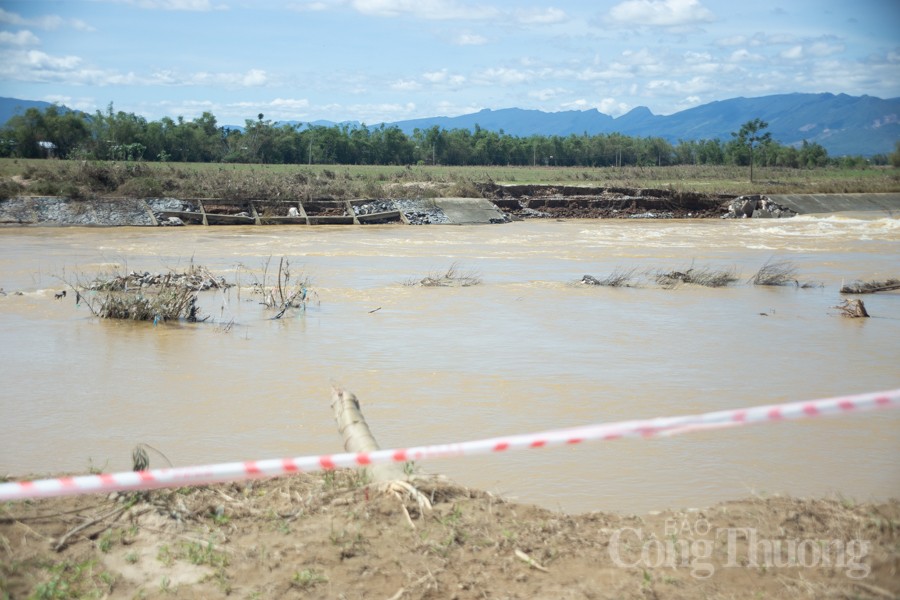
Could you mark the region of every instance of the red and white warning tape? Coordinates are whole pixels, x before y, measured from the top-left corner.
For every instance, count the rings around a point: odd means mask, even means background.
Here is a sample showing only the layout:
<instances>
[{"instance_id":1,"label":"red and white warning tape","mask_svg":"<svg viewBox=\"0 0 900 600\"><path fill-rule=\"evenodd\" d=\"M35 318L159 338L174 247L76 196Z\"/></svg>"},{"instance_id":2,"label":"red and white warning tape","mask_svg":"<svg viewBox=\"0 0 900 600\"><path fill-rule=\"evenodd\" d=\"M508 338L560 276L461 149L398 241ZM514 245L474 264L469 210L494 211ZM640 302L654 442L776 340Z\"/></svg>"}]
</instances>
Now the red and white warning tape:
<instances>
[{"instance_id":1,"label":"red and white warning tape","mask_svg":"<svg viewBox=\"0 0 900 600\"><path fill-rule=\"evenodd\" d=\"M34 498L209 484L223 481L242 480L347 467L361 467L394 462L418 461L574 444L590 441L605 441L633 437L645 438L670 436L693 431L861 412L875 409L900 407L900 389L888 391L816 400L721 411L692 415L600 424L458 443L383 450L367 453L350 453L252 461L69 477L28 481L0 483L0 501Z\"/></svg>"}]
</instances>

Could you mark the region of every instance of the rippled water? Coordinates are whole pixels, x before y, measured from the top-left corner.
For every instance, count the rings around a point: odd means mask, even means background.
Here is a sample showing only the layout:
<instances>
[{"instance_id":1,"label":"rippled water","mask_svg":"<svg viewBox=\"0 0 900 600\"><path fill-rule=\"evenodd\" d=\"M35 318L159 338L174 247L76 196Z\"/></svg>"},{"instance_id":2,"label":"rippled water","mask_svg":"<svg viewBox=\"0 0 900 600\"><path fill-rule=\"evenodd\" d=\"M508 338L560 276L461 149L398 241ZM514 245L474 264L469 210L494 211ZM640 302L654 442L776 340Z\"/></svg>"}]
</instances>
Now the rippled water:
<instances>
[{"instance_id":1,"label":"rippled water","mask_svg":"<svg viewBox=\"0 0 900 600\"><path fill-rule=\"evenodd\" d=\"M871 320L843 319L834 311L842 281L900 276L900 219L828 216L756 221L532 221L493 226L240 227L163 229L0 228L0 287L26 294L0 297L0 474L129 469L131 448L138 442L149 443L180 465L340 451L340 441L330 413L330 386L335 382L357 393L378 440L386 447L449 442L615 420L671 415L900 387L900 292L865 297ZM833 419L709 432L652 441L623 441L422 464L427 471L444 473L460 483L566 511L634 511L704 505L753 493L840 494L860 500L900 495L900 410ZM85 278L113 269L160 271L185 268L191 260L244 285L241 291L203 293L205 313L237 324L228 333L210 324L159 325L98 321L69 299L53 301L62 279ZM310 279L321 303L303 315L271 322L247 287L267 259L285 256ZM688 286L667 290L649 283L647 276L661 269L684 269L693 265L736 269L742 281L723 290ZM814 289L752 287L745 280L770 258L793 260L802 280L823 283ZM452 264L481 276L483 284L466 288L405 287L404 281L447 269ZM643 286L616 290L574 285L585 274L604 276L616 269L634 269Z\"/></svg>"}]
</instances>

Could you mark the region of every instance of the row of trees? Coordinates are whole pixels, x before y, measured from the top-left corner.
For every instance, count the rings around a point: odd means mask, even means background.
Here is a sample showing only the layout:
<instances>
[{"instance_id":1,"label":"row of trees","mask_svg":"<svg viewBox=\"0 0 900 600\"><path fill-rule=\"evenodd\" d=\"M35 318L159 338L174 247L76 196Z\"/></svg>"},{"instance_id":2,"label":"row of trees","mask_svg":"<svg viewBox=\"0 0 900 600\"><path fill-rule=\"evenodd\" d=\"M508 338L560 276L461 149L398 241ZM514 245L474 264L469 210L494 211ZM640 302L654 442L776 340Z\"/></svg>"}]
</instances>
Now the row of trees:
<instances>
[{"instance_id":1,"label":"row of trees","mask_svg":"<svg viewBox=\"0 0 900 600\"><path fill-rule=\"evenodd\" d=\"M79 159L304 164L312 163L401 165L414 164L467 165L534 165L590 167L634 165L723 164L804 167L825 166L830 160L822 145L804 142L801 147L783 146L761 132L767 125L757 119L750 122L728 140L680 141L676 146L659 137L632 137L614 134L519 137L480 128L447 130L437 126L406 134L396 126L367 127L363 125L308 126L277 124L259 114L257 120L246 120L243 130L222 127L209 111L194 120L164 118L152 122L132 113L116 112L111 103L107 110L89 114L50 107L43 111L33 108L10 119L0 131L0 156L34 158L50 155ZM845 160L866 163L863 158Z\"/></svg>"}]
</instances>

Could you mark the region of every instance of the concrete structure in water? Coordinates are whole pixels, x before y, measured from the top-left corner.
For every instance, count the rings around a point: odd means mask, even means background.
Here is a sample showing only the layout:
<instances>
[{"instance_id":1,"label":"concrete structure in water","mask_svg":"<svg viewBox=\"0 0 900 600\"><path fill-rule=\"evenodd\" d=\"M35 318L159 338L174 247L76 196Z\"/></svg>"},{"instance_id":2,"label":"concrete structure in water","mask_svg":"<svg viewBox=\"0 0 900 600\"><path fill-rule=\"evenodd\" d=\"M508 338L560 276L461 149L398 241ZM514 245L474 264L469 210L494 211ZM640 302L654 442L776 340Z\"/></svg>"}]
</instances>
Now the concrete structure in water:
<instances>
[{"instance_id":1,"label":"concrete structure in water","mask_svg":"<svg viewBox=\"0 0 900 600\"><path fill-rule=\"evenodd\" d=\"M406 224L479 224L502 223L522 217L522 206L534 204L545 211L551 208L572 208L564 216L568 218L591 217L583 212L594 205L624 206L629 203L645 210L664 210L680 203L678 199L657 198L649 195L604 198L589 196L569 197L565 192L545 196L536 196L527 201L512 195L491 200L484 198L441 198L336 200L332 199L270 200L263 199L233 200L210 198L104 198L81 200L56 197L17 197L0 201L0 224L79 226L151 226L181 224L192 225L355 225L401 223ZM801 214L880 212L888 216L900 216L900 193L877 194L789 194L767 196L774 202ZM707 207L708 217L726 203L721 198L683 200ZM552 216L532 209L530 215ZM583 195L588 188L572 188Z\"/></svg>"}]
</instances>

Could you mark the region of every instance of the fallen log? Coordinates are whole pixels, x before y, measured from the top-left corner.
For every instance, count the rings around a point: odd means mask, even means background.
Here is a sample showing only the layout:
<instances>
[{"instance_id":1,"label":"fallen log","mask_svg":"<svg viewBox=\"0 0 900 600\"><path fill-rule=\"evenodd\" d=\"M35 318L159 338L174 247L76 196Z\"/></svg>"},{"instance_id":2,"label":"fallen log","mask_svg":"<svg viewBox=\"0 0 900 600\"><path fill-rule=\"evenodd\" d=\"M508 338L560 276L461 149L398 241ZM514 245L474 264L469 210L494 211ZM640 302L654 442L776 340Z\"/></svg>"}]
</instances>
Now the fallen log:
<instances>
[{"instance_id":1,"label":"fallen log","mask_svg":"<svg viewBox=\"0 0 900 600\"><path fill-rule=\"evenodd\" d=\"M345 451L354 453L378 451L380 447L372 434L360 409L359 401L353 393L333 387L331 404L336 422L344 443ZM366 467L369 479L379 488L395 496L400 502L407 521L413 529L415 526L403 499L406 495L415 501L420 515L431 510L432 504L428 497L411 483L419 479L412 472L395 463Z\"/></svg>"},{"instance_id":2,"label":"fallen log","mask_svg":"<svg viewBox=\"0 0 900 600\"><path fill-rule=\"evenodd\" d=\"M360 409L359 401L354 393L338 388L333 388L331 405L339 432L342 437L345 450L352 453L367 452L372 452L380 449ZM406 480L407 476L402 467L396 463L367 467L371 480L377 482L387 482L399 480Z\"/></svg>"},{"instance_id":3,"label":"fallen log","mask_svg":"<svg viewBox=\"0 0 900 600\"><path fill-rule=\"evenodd\" d=\"M842 285L839 293L850 294L862 294L882 292L885 291L900 290L900 280L896 279L890 279L883 281L879 281L865 282L857 281L847 285Z\"/></svg>"}]
</instances>

